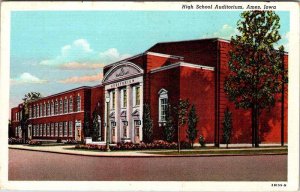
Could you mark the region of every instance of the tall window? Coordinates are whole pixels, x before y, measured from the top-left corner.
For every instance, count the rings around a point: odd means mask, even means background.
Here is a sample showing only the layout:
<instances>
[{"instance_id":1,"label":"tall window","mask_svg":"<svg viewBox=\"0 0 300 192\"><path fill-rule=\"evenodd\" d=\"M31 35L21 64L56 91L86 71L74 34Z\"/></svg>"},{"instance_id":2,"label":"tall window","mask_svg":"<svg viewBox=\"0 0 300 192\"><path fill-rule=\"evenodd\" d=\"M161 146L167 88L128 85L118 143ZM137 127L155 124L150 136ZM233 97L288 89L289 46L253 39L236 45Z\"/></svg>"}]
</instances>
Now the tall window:
<instances>
[{"instance_id":1,"label":"tall window","mask_svg":"<svg viewBox=\"0 0 300 192\"><path fill-rule=\"evenodd\" d=\"M126 89L122 89L121 92L121 99L122 103L121 101L121 106L122 108L126 108L127 106L127 90Z\"/></svg>"},{"instance_id":2,"label":"tall window","mask_svg":"<svg viewBox=\"0 0 300 192\"><path fill-rule=\"evenodd\" d=\"M47 111L47 107L45 102L43 109L43 116L46 116Z\"/></svg>"},{"instance_id":3,"label":"tall window","mask_svg":"<svg viewBox=\"0 0 300 192\"><path fill-rule=\"evenodd\" d=\"M44 125L43 132L43 136L46 136L47 134L46 135L47 127L45 123Z\"/></svg>"},{"instance_id":4,"label":"tall window","mask_svg":"<svg viewBox=\"0 0 300 192\"><path fill-rule=\"evenodd\" d=\"M68 100L66 99L64 99L64 113L68 113Z\"/></svg>"},{"instance_id":5,"label":"tall window","mask_svg":"<svg viewBox=\"0 0 300 192\"><path fill-rule=\"evenodd\" d=\"M73 112L73 99L71 97L69 100L69 112Z\"/></svg>"},{"instance_id":6,"label":"tall window","mask_svg":"<svg viewBox=\"0 0 300 192\"><path fill-rule=\"evenodd\" d=\"M133 106L139 106L140 104L140 87L139 86L135 86L134 88L133 86Z\"/></svg>"},{"instance_id":7,"label":"tall window","mask_svg":"<svg viewBox=\"0 0 300 192\"><path fill-rule=\"evenodd\" d=\"M40 104L40 117L44 116L43 115L43 104Z\"/></svg>"},{"instance_id":8,"label":"tall window","mask_svg":"<svg viewBox=\"0 0 300 192\"><path fill-rule=\"evenodd\" d=\"M33 127L33 136L36 136L36 128L34 124Z\"/></svg>"},{"instance_id":9,"label":"tall window","mask_svg":"<svg viewBox=\"0 0 300 192\"><path fill-rule=\"evenodd\" d=\"M47 136L50 136L50 124L48 122L47 127Z\"/></svg>"},{"instance_id":10,"label":"tall window","mask_svg":"<svg viewBox=\"0 0 300 192\"><path fill-rule=\"evenodd\" d=\"M29 106L29 118L33 117L32 116L32 106Z\"/></svg>"},{"instance_id":11,"label":"tall window","mask_svg":"<svg viewBox=\"0 0 300 192\"><path fill-rule=\"evenodd\" d=\"M69 137L72 137L73 135L73 122L71 121L69 121Z\"/></svg>"},{"instance_id":12,"label":"tall window","mask_svg":"<svg viewBox=\"0 0 300 192\"><path fill-rule=\"evenodd\" d=\"M64 137L67 137L68 131L68 122L66 122L68 121L64 122Z\"/></svg>"},{"instance_id":13,"label":"tall window","mask_svg":"<svg viewBox=\"0 0 300 192\"><path fill-rule=\"evenodd\" d=\"M59 122L59 136L62 137L63 135L63 122Z\"/></svg>"},{"instance_id":14,"label":"tall window","mask_svg":"<svg viewBox=\"0 0 300 192\"><path fill-rule=\"evenodd\" d=\"M167 92L168 93L165 89L161 89L158 94L159 94L159 122L165 122L166 120L166 113L168 102L168 96Z\"/></svg>"},{"instance_id":15,"label":"tall window","mask_svg":"<svg viewBox=\"0 0 300 192\"><path fill-rule=\"evenodd\" d=\"M110 106L113 111L115 108L115 91L111 91L110 96L110 104L111 102Z\"/></svg>"},{"instance_id":16,"label":"tall window","mask_svg":"<svg viewBox=\"0 0 300 192\"><path fill-rule=\"evenodd\" d=\"M54 123L51 123L51 137L55 136L54 135Z\"/></svg>"},{"instance_id":17,"label":"tall window","mask_svg":"<svg viewBox=\"0 0 300 192\"><path fill-rule=\"evenodd\" d=\"M81 97L79 96L77 96L77 111L81 111Z\"/></svg>"},{"instance_id":18,"label":"tall window","mask_svg":"<svg viewBox=\"0 0 300 192\"><path fill-rule=\"evenodd\" d=\"M60 99L59 104L59 114L62 114L63 112L63 103L62 99Z\"/></svg>"},{"instance_id":19,"label":"tall window","mask_svg":"<svg viewBox=\"0 0 300 192\"><path fill-rule=\"evenodd\" d=\"M39 136L39 125L36 125L36 136Z\"/></svg>"},{"instance_id":20,"label":"tall window","mask_svg":"<svg viewBox=\"0 0 300 192\"><path fill-rule=\"evenodd\" d=\"M52 100L51 105L51 115L54 115L54 102Z\"/></svg>"},{"instance_id":21,"label":"tall window","mask_svg":"<svg viewBox=\"0 0 300 192\"><path fill-rule=\"evenodd\" d=\"M58 123L55 123L55 136L58 136Z\"/></svg>"},{"instance_id":22,"label":"tall window","mask_svg":"<svg viewBox=\"0 0 300 192\"><path fill-rule=\"evenodd\" d=\"M36 115L36 106L34 104L33 109L33 116L35 119Z\"/></svg>"},{"instance_id":23,"label":"tall window","mask_svg":"<svg viewBox=\"0 0 300 192\"><path fill-rule=\"evenodd\" d=\"M43 136L43 124L40 124L40 130L39 131L40 135L38 136Z\"/></svg>"},{"instance_id":24,"label":"tall window","mask_svg":"<svg viewBox=\"0 0 300 192\"><path fill-rule=\"evenodd\" d=\"M47 116L50 116L50 103L47 103Z\"/></svg>"},{"instance_id":25,"label":"tall window","mask_svg":"<svg viewBox=\"0 0 300 192\"><path fill-rule=\"evenodd\" d=\"M58 114L58 101L56 99L55 104L55 112L53 113Z\"/></svg>"},{"instance_id":26,"label":"tall window","mask_svg":"<svg viewBox=\"0 0 300 192\"><path fill-rule=\"evenodd\" d=\"M37 108L36 117L39 117L40 113L39 109L39 105L37 105Z\"/></svg>"},{"instance_id":27,"label":"tall window","mask_svg":"<svg viewBox=\"0 0 300 192\"><path fill-rule=\"evenodd\" d=\"M18 135L18 127L15 127L15 137L19 136Z\"/></svg>"}]
</instances>

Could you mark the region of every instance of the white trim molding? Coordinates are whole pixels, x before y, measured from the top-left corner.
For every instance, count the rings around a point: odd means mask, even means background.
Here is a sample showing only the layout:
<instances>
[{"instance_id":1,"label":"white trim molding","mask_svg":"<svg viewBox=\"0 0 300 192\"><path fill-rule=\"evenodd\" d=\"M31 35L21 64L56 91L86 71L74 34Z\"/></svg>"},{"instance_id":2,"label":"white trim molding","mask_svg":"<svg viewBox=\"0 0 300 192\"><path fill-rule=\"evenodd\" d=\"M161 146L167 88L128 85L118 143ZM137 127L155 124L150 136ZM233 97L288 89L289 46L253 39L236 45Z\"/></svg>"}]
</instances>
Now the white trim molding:
<instances>
[{"instance_id":1,"label":"white trim molding","mask_svg":"<svg viewBox=\"0 0 300 192\"><path fill-rule=\"evenodd\" d=\"M146 52L147 55L151 55L161 57L171 58L176 59L182 60L185 58L183 56L179 56L166 54L154 52Z\"/></svg>"},{"instance_id":2,"label":"white trim molding","mask_svg":"<svg viewBox=\"0 0 300 192\"><path fill-rule=\"evenodd\" d=\"M170 69L183 66L184 67L188 67L192 68L201 69L207 70L214 71L214 67L207 66L194 64L183 62L179 62L169 65L153 69L149 72L154 73Z\"/></svg>"}]
</instances>

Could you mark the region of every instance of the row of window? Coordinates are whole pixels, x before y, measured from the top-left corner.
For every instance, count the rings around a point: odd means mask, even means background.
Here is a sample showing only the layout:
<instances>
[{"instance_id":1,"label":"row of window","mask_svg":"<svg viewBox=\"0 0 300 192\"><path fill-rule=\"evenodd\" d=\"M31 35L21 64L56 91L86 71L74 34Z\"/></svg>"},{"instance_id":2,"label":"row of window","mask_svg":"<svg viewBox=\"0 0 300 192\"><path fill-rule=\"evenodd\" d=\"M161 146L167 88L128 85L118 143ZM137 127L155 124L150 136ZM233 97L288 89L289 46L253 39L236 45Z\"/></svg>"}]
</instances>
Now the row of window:
<instances>
[{"instance_id":1,"label":"row of window","mask_svg":"<svg viewBox=\"0 0 300 192\"><path fill-rule=\"evenodd\" d=\"M132 97L133 95L133 107L141 105L140 104L140 86L133 86ZM128 89L124 88L120 90L121 96L121 108L127 108L127 90ZM110 92L110 101L111 99L110 107L111 109L115 109L116 95L116 94L114 90Z\"/></svg>"},{"instance_id":2,"label":"row of window","mask_svg":"<svg viewBox=\"0 0 300 192\"><path fill-rule=\"evenodd\" d=\"M73 135L73 122L71 121L67 122L66 120L66 122L52 123L45 124L33 125L33 136L46 137L72 137Z\"/></svg>"},{"instance_id":3,"label":"row of window","mask_svg":"<svg viewBox=\"0 0 300 192\"><path fill-rule=\"evenodd\" d=\"M48 116L61 114L72 113L73 111L73 98L68 98L70 99L60 99L58 102L57 100L53 102L53 100L50 104L50 102L42 104L34 104L34 105L29 107L29 118L33 118L42 117ZM78 96L76 98L76 107L75 111L81 111L81 98L82 97ZM17 121L20 119L16 119Z\"/></svg>"}]
</instances>

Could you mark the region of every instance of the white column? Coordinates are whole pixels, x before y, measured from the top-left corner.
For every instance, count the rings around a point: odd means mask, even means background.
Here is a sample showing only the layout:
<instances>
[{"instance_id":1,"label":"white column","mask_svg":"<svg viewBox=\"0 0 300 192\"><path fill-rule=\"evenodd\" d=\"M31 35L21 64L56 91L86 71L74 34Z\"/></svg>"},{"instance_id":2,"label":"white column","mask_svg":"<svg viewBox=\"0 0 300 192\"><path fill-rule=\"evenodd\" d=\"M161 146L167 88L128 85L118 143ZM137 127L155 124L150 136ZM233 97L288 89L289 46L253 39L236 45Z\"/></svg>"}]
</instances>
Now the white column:
<instances>
[{"instance_id":1,"label":"white column","mask_svg":"<svg viewBox=\"0 0 300 192\"><path fill-rule=\"evenodd\" d=\"M143 82L141 82L139 83L140 87L140 116L141 124L139 128L140 141L144 140L143 139L143 130L142 132L143 126Z\"/></svg>"},{"instance_id":2,"label":"white column","mask_svg":"<svg viewBox=\"0 0 300 192\"><path fill-rule=\"evenodd\" d=\"M127 108L126 106L127 112L127 122L128 120L127 133L128 137L130 138L133 143L134 141L134 133L132 117L131 112L132 114L132 97L133 99L132 91L132 87L129 85L126 86L127 96Z\"/></svg>"},{"instance_id":3,"label":"white column","mask_svg":"<svg viewBox=\"0 0 300 192\"><path fill-rule=\"evenodd\" d=\"M115 139L116 139L115 141L119 142L120 140L120 99L121 101L120 96L121 96L120 92L118 88L116 88L114 89L115 93L115 120L116 124L115 131Z\"/></svg>"},{"instance_id":4,"label":"white column","mask_svg":"<svg viewBox=\"0 0 300 192\"><path fill-rule=\"evenodd\" d=\"M104 120L105 124L104 129L103 141L107 142L107 133L108 123L110 122L107 122L108 116L107 112L108 110L107 106L108 107L110 107L106 105L108 105L106 102L106 97L108 96L110 97L109 93L106 89L105 91L104 100L105 111L104 116ZM75 127L75 132L76 130L76 125Z\"/></svg>"}]
</instances>

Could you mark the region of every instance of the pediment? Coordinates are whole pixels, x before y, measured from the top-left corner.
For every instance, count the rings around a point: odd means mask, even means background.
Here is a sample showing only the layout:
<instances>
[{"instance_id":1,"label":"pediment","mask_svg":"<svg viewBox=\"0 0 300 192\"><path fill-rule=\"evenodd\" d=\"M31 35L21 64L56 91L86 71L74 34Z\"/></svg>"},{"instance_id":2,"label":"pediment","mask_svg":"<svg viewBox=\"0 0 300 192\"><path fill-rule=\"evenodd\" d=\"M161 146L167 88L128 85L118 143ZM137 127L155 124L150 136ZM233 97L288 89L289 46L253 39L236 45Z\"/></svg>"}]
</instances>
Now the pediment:
<instances>
[{"instance_id":1,"label":"pediment","mask_svg":"<svg viewBox=\"0 0 300 192\"><path fill-rule=\"evenodd\" d=\"M129 62L125 62L117 65L111 68L105 75L103 79L103 83L114 81L126 78L133 76L135 76L143 73L143 70L138 66L133 63Z\"/></svg>"}]
</instances>

